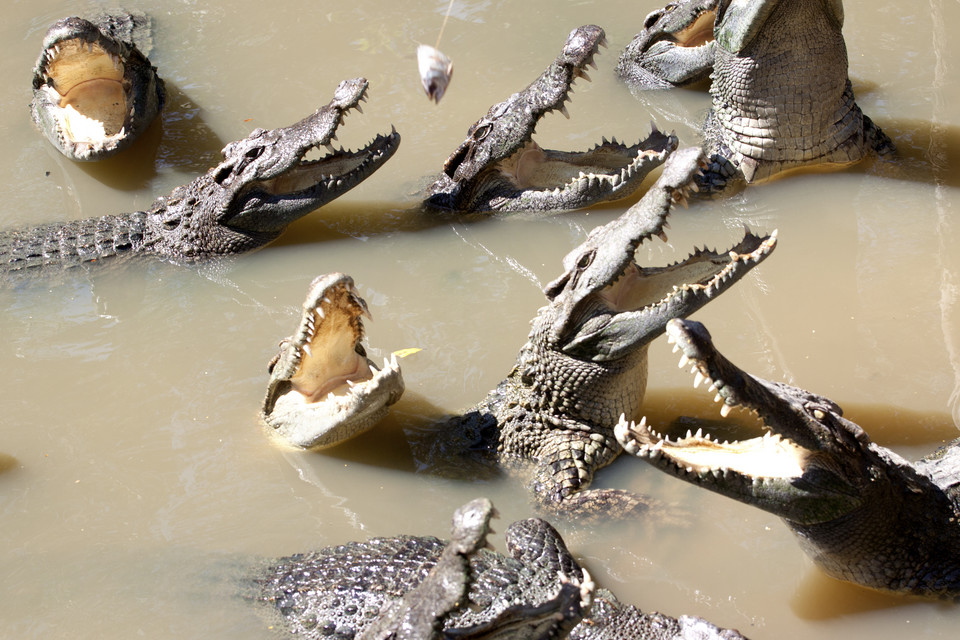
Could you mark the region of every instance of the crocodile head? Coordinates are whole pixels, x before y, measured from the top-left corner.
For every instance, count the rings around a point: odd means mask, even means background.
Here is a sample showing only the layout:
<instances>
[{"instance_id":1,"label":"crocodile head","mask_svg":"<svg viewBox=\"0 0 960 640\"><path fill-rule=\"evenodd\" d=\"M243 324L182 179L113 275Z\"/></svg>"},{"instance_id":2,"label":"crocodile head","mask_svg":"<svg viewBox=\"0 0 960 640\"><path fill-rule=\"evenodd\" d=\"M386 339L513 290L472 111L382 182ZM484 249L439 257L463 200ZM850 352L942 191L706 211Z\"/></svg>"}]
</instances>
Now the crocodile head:
<instances>
[{"instance_id":1,"label":"crocodile head","mask_svg":"<svg viewBox=\"0 0 960 640\"><path fill-rule=\"evenodd\" d=\"M405 389L396 356L384 361L382 370L368 359L361 343L364 336L363 316L370 317L365 301L360 297L351 277L338 273L317 277L310 285L296 333L281 342L279 352L269 365L270 379L261 411L262 419L289 444L301 447L328 447L349 439L371 428L387 413L387 407L399 399Z\"/></svg>"},{"instance_id":2,"label":"crocodile head","mask_svg":"<svg viewBox=\"0 0 960 640\"><path fill-rule=\"evenodd\" d=\"M685 2L673 2L648 14L643 23L643 29L624 50L618 62L617 74L634 88L645 89L656 89L688 85L708 78L713 61L714 27L718 0L693 0Z\"/></svg>"},{"instance_id":3,"label":"crocodile head","mask_svg":"<svg viewBox=\"0 0 960 640\"><path fill-rule=\"evenodd\" d=\"M335 150L330 143L336 139L336 131L350 110L360 110L359 102L364 100L368 82L361 77L340 83L331 102L296 124L272 130L256 129L246 138L228 144L223 150L224 160L201 177L174 190L169 197L158 199L149 215L160 238L154 249L158 253L187 258L236 253L256 248L274 239L292 222L338 197L363 181L385 163L397 149L400 138L394 129L389 135L378 135L372 142L356 151ZM328 153L315 161L306 159L308 152L325 145Z\"/></svg>"},{"instance_id":4,"label":"crocodile head","mask_svg":"<svg viewBox=\"0 0 960 640\"><path fill-rule=\"evenodd\" d=\"M556 211L576 209L628 196L636 190L650 171L660 165L677 144L677 137L654 130L648 138L632 146L606 140L589 151L569 152L543 149L533 141L534 128L545 114L557 110L567 115L566 107L575 79L588 78L585 68L592 65L594 56L606 40L602 28L590 25L573 30L555 61L528 87L494 106L468 130L468 137L445 162L443 174L432 187L428 205L460 211Z\"/></svg>"},{"instance_id":5,"label":"crocodile head","mask_svg":"<svg viewBox=\"0 0 960 640\"><path fill-rule=\"evenodd\" d=\"M595 388L580 381L578 412L594 404L603 410L601 415L590 416L593 424L614 424L618 416L608 414L615 409L629 414L638 409L645 388L646 346L663 332L669 319L690 315L731 286L772 252L776 244L776 233L761 238L747 231L741 243L724 252L697 249L686 260L664 267L642 267L635 261L635 252L642 243L655 237L666 240L667 219L674 201L684 201L685 190L699 166L702 157L698 149L685 149L672 155L658 180L637 204L616 220L593 230L584 242L564 258L564 273L543 289L551 304L541 309L534 323L532 345L541 345L528 356L530 375L538 370L536 351L552 353L555 365L567 370L563 375L550 371L557 378L542 385L562 389L564 379L591 380ZM596 369L597 375L585 376L585 367Z\"/></svg>"},{"instance_id":6,"label":"crocodile head","mask_svg":"<svg viewBox=\"0 0 960 640\"><path fill-rule=\"evenodd\" d=\"M68 17L57 22L48 29L43 41L43 48L34 69L32 111L34 120L41 130L59 151L69 158L82 161L103 159L127 147L145 130L161 111L165 96L163 83L147 58L134 43L114 36L102 21L98 24L79 17Z\"/></svg>"},{"instance_id":7,"label":"crocodile head","mask_svg":"<svg viewBox=\"0 0 960 640\"><path fill-rule=\"evenodd\" d=\"M829 399L792 386L756 378L736 367L716 349L704 325L690 320L673 320L667 327L668 338L681 353L680 363L695 375L695 387L705 382L708 392L715 393L723 418L739 407L757 415L765 433L752 439L721 442L701 430L673 440L658 433L643 420L639 425L622 419L615 430L624 449L672 475L768 511L795 523L812 524L833 520L861 507L871 480L869 473L870 439L858 425L843 418L841 408Z\"/></svg>"},{"instance_id":8,"label":"crocodile head","mask_svg":"<svg viewBox=\"0 0 960 640\"><path fill-rule=\"evenodd\" d=\"M843 417L841 408L829 399L789 385L756 378L738 368L717 351L705 326L696 322L675 319L667 327L668 336L681 353L680 364L695 374L694 387L704 382L721 407L722 417L742 408L759 420L763 434L750 439L721 441L700 429L677 439L663 436L642 420L638 425L622 418L614 431L624 450L683 480L780 516L797 537L803 549L829 575L873 588L897 592L955 597L960 591L960 548L957 543L956 467L960 449L957 440L917 463L910 463L892 451L873 443L861 427Z\"/></svg>"}]
</instances>

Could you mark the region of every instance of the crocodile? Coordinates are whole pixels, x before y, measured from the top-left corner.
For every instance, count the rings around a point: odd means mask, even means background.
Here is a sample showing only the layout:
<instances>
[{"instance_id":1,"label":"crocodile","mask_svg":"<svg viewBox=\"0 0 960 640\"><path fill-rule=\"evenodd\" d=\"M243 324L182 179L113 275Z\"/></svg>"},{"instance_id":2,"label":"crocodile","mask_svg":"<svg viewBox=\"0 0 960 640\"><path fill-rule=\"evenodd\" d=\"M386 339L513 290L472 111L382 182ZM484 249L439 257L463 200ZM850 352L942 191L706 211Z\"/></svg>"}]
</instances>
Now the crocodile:
<instances>
[{"instance_id":1,"label":"crocodile","mask_svg":"<svg viewBox=\"0 0 960 640\"><path fill-rule=\"evenodd\" d=\"M588 573L573 557L559 533L546 521L536 517L512 523L504 534L508 557L492 550L486 540L489 520L494 511L489 501L480 497L461 507L454 516L451 543L429 536L380 537L286 557L265 564L249 577L254 586L252 598L270 624L292 635L312 639L335 637L361 640L454 638L520 640L572 638L576 640L721 640L743 639L737 631L718 627L701 618L690 616L674 618L658 613L647 613L621 602L608 590L596 588Z\"/></svg>"},{"instance_id":2,"label":"crocodile","mask_svg":"<svg viewBox=\"0 0 960 640\"><path fill-rule=\"evenodd\" d=\"M341 82L331 102L292 126L270 130L256 129L246 138L228 144L222 151L225 160L188 184L177 187L168 196L157 198L150 210L0 232L0 269L11 271L44 266L73 266L114 257L138 254L154 255L175 262L237 254L259 248L278 237L287 225L348 191L372 174L392 156L401 141L395 130L379 136L358 151L336 150L329 144L345 115L364 99L368 83L361 77ZM316 161L304 158L313 149L328 144L329 153Z\"/></svg>"},{"instance_id":3,"label":"crocodile","mask_svg":"<svg viewBox=\"0 0 960 640\"><path fill-rule=\"evenodd\" d=\"M643 497L620 489L587 489L596 470L612 462L621 450L612 431L619 415L638 413L646 389L648 344L663 332L668 319L689 315L722 293L773 252L777 232L760 238L748 230L740 243L724 253L699 248L685 260L666 267L642 267L635 262L635 253L643 242L657 236L666 241L666 220L675 201L685 201L685 191L702 158L699 149L689 148L672 153L658 179L641 200L616 219L591 231L586 240L563 258L564 273L544 288L548 303L538 311L526 341L510 374L475 407L439 424L411 443L420 467L441 475L463 475L463 469L500 467L525 479L541 509L588 520L596 517L621 517L646 511L650 503Z\"/></svg>"},{"instance_id":4,"label":"crocodile","mask_svg":"<svg viewBox=\"0 0 960 640\"><path fill-rule=\"evenodd\" d=\"M45 34L32 81L34 96L31 105L33 120L47 138L64 156L76 161L91 161L106 158L130 146L160 114L165 102L165 86L147 57L151 42L151 20L144 13L99 14L88 20L77 16L62 19L53 24Z\"/></svg>"},{"instance_id":5,"label":"crocodile","mask_svg":"<svg viewBox=\"0 0 960 640\"><path fill-rule=\"evenodd\" d=\"M862 427L843 417L841 408L829 399L783 383L764 380L744 372L718 352L705 326L691 320L672 320L667 327L668 338L679 349L681 366L690 366L696 387L705 382L720 404L724 418L736 409L758 415L764 434L756 438L721 442L702 429L676 438L664 437L643 419L639 424L622 418L615 430L623 449L675 477L778 515L794 533L805 551L828 575L874 589L904 594L957 598L960 592L960 439L913 463L872 441Z\"/></svg>"},{"instance_id":6,"label":"crocodile","mask_svg":"<svg viewBox=\"0 0 960 640\"><path fill-rule=\"evenodd\" d=\"M805 167L846 166L860 161L873 152L882 155L894 152L893 142L858 108L848 76L847 50L841 30L845 16L841 0L680 0L647 15L643 29L624 50L617 65L617 73L633 89L687 86L711 75L712 108L703 129L710 165L698 180L703 194L712 195L738 183L763 181L789 170Z\"/></svg>"},{"instance_id":7,"label":"crocodile","mask_svg":"<svg viewBox=\"0 0 960 640\"><path fill-rule=\"evenodd\" d=\"M279 352L269 364L270 382L261 410L261 417L284 441L294 446L322 448L337 444L370 429L387 413L388 407L398 401L404 390L403 378L395 353L379 368L367 357L362 342L364 335L363 316L371 317L366 303L357 291L352 278L339 272L316 277L310 284L296 333L280 342Z\"/></svg>"},{"instance_id":8,"label":"crocodile","mask_svg":"<svg viewBox=\"0 0 960 640\"><path fill-rule=\"evenodd\" d=\"M569 118L565 104L570 98L574 81L579 78L590 79L585 68L595 66L593 59L601 46L605 46L605 33L600 27L587 24L572 31L559 55L541 75L525 89L494 105L469 128L467 137L444 163L443 172L428 189L427 207L462 212L553 212L583 208L602 202L627 197L635 192L652 169L662 164L669 153L677 147L677 136L661 133L655 126L649 137L633 145L605 140L584 153L542 149L533 139L535 128L542 117L551 111L559 111Z\"/></svg>"}]
</instances>

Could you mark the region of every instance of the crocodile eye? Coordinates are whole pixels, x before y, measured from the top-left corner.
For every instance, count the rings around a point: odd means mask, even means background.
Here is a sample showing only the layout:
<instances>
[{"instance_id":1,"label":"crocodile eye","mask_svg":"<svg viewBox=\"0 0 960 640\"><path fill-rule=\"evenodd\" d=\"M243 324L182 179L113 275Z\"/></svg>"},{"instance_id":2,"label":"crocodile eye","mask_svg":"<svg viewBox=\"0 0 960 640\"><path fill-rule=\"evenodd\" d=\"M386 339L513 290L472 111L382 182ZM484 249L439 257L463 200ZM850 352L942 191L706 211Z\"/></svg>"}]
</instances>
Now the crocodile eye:
<instances>
[{"instance_id":1,"label":"crocodile eye","mask_svg":"<svg viewBox=\"0 0 960 640\"><path fill-rule=\"evenodd\" d=\"M484 123L477 127L471 135L472 139L475 141L480 141L487 137L492 129L492 123Z\"/></svg>"},{"instance_id":2,"label":"crocodile eye","mask_svg":"<svg viewBox=\"0 0 960 640\"><path fill-rule=\"evenodd\" d=\"M664 14L665 13L664 9L659 9L661 10L656 10L648 14L643 24L643 29L651 29Z\"/></svg>"},{"instance_id":3,"label":"crocodile eye","mask_svg":"<svg viewBox=\"0 0 960 640\"><path fill-rule=\"evenodd\" d=\"M580 257L577 264L577 270L583 270L590 266L594 258L595 254L593 251L590 252Z\"/></svg>"}]
</instances>

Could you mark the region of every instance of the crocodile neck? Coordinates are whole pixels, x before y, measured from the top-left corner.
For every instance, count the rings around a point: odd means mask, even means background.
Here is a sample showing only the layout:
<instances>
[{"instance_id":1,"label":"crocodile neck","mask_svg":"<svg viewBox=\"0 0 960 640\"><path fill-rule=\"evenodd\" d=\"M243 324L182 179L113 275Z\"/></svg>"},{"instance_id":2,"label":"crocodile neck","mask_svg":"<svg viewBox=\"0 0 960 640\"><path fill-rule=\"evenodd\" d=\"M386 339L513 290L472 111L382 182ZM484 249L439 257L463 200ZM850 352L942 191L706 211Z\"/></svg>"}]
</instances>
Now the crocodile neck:
<instances>
[{"instance_id":1,"label":"crocodile neck","mask_svg":"<svg viewBox=\"0 0 960 640\"><path fill-rule=\"evenodd\" d=\"M863 120L847 78L847 53L840 26L824 12L804 2L780 2L769 18L761 34L737 54L718 45L715 52L715 66L711 91L714 103L712 117L716 133L731 150L755 162L757 168L744 167L748 180L760 180L783 170L819 159L828 162L855 162L863 156Z\"/></svg>"}]
</instances>

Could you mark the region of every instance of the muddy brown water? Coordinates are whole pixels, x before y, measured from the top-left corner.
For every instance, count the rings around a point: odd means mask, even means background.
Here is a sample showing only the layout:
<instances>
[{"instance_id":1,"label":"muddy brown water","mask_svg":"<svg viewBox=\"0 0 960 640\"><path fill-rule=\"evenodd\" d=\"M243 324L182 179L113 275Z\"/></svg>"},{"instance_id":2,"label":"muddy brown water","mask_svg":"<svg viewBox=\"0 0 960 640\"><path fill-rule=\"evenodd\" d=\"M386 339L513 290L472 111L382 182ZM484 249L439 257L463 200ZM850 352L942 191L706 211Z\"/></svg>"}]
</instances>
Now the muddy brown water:
<instances>
[{"instance_id":1,"label":"muddy brown water","mask_svg":"<svg viewBox=\"0 0 960 640\"><path fill-rule=\"evenodd\" d=\"M578 83L569 121L557 114L544 119L536 139L554 148L587 148L605 135L633 141L647 132L651 118L692 144L709 98L691 90L634 98L612 76L616 56L659 2L456 1L441 47L456 63L453 81L441 105L429 104L417 85L415 47L435 40L448 2L129 2L157 17L153 56L171 93L162 125L123 157L90 167L65 161L33 128L29 120L30 72L47 25L78 10L72 3L43 0L5 6L0 62L1 228L139 209L213 164L222 146L257 127L287 126L328 101L339 80L364 74L372 84L365 114L349 117L339 139L353 148L393 124L404 137L400 150L386 167L353 192L292 226L278 244L227 264L183 268L149 261L71 272L0 291L0 398L0 638L265 637L268 628L235 593L236 569L252 558L275 556L375 535L445 533L453 508L479 494L492 497L506 522L531 515L525 494L514 481L457 482L418 475L410 463L404 431L476 401L508 371L542 297L540 287L559 273L561 258L589 229L621 213L629 202L539 220L427 221L408 214L419 180L435 171L487 107L526 85L550 62L573 27L593 22L606 28L610 44L591 83ZM716 202L696 204L673 217L669 243L642 249L639 259L660 265L683 257L697 244L730 246L745 223L756 230L779 229L780 246L770 261L698 314L729 358L755 374L797 384L835 399L880 442L914 458L957 435L960 394L960 259L957 214L960 147L960 51L949 26L960 22L960 2L846 1L850 72L861 107L896 140L902 155L845 172L795 175ZM597 482L647 492L685 511L684 526L655 521L562 526L571 546L599 581L628 602L674 615L697 614L756 638L954 638L960 615L955 605L880 595L827 578L810 563L778 518L667 477L634 459L620 458ZM381 357L406 346L424 349L403 361L408 391L385 424L347 446L321 453L288 452L271 444L255 418L275 344L293 330L307 284L315 275L336 270L352 274L373 311L370 350ZM685 415L717 416L660 339L652 346L647 414L660 425Z\"/></svg>"}]
</instances>

